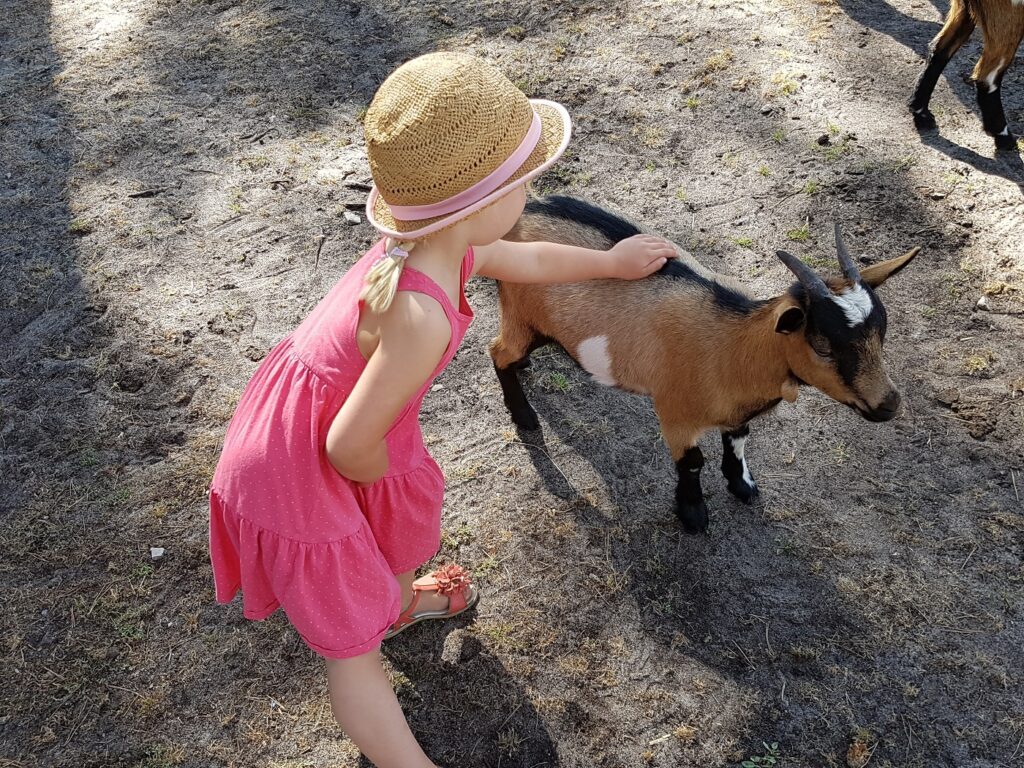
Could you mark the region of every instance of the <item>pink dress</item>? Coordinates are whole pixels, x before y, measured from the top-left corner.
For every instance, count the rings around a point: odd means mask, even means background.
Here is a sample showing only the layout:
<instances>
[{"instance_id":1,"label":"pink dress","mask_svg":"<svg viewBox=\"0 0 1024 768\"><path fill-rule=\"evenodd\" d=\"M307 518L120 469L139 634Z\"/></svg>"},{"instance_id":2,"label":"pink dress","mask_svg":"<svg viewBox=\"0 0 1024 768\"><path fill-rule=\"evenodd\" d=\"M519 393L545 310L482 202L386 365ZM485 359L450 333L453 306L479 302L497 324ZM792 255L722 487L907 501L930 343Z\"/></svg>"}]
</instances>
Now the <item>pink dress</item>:
<instances>
[{"instance_id":1,"label":"pink dress","mask_svg":"<svg viewBox=\"0 0 1024 768\"><path fill-rule=\"evenodd\" d=\"M398 290L423 293L440 302L451 324L451 342L432 376L402 410L386 437L390 463L386 477L364 488L339 475L325 456L327 429L366 366L356 341L364 276L385 247L381 241L353 266L294 332L279 343L258 368L244 392L230 424L210 492L210 550L218 602L229 602L241 588L245 617L259 620L282 608L305 642L321 655L333 658L352 657L376 648L400 612L400 593L393 575L412 570L430 559L439 548L444 477L423 444L418 418L421 401L436 376L451 361L473 317L463 291L473 267L472 248L462 261L460 303L457 309L435 281L407 266L402 273Z\"/></svg>"}]
</instances>

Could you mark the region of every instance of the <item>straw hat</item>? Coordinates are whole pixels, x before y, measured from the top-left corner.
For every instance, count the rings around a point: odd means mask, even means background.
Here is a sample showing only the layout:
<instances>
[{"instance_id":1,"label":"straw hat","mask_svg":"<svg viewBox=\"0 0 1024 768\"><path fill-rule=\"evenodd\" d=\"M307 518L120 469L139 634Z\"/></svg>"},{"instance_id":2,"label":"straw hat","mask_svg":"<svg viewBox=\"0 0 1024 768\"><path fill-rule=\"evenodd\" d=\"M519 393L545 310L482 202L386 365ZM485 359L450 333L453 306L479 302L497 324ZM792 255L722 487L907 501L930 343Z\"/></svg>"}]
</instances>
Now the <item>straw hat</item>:
<instances>
[{"instance_id":1,"label":"straw hat","mask_svg":"<svg viewBox=\"0 0 1024 768\"><path fill-rule=\"evenodd\" d=\"M485 61L466 54L442 52L421 56L399 67L381 86L367 111L364 127L370 168L375 182L367 204L367 218L383 234L411 241L444 228L495 201L515 185L522 184L543 172L562 154L570 138L571 119L562 105L542 100L530 100L500 72Z\"/></svg>"}]
</instances>

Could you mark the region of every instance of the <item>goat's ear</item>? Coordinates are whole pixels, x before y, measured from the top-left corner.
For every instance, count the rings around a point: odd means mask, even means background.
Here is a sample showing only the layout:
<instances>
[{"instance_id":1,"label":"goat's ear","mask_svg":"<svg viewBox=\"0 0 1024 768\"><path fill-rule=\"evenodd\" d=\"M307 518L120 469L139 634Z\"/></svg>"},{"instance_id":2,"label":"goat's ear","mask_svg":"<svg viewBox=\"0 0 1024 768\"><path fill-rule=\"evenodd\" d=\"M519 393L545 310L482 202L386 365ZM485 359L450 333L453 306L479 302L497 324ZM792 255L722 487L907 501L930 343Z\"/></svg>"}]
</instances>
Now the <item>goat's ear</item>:
<instances>
[{"instance_id":1,"label":"goat's ear","mask_svg":"<svg viewBox=\"0 0 1024 768\"><path fill-rule=\"evenodd\" d=\"M775 329L776 333L789 334L801 329L805 321L805 311L801 306L794 304L785 304L776 312L776 322Z\"/></svg>"},{"instance_id":2,"label":"goat's ear","mask_svg":"<svg viewBox=\"0 0 1024 768\"><path fill-rule=\"evenodd\" d=\"M881 262L859 270L862 281L873 288L877 287L884 283L888 278L902 270L906 266L921 252L921 247L915 247L902 256Z\"/></svg>"}]
</instances>

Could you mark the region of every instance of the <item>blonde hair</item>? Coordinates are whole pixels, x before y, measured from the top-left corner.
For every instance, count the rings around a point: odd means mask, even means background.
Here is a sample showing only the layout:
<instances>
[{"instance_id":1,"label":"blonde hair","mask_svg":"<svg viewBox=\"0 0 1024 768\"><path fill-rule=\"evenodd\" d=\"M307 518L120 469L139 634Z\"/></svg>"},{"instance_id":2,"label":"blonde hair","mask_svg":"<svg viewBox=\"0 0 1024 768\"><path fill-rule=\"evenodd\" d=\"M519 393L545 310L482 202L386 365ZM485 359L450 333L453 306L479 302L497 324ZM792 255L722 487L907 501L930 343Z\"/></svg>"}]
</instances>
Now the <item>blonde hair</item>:
<instances>
[{"instance_id":1,"label":"blonde hair","mask_svg":"<svg viewBox=\"0 0 1024 768\"><path fill-rule=\"evenodd\" d=\"M389 308L394 299L402 271L408 254L416 245L416 241L406 241L396 242L389 237L385 245L385 253L378 259L365 276L365 283L360 297L374 313L383 313Z\"/></svg>"}]
</instances>

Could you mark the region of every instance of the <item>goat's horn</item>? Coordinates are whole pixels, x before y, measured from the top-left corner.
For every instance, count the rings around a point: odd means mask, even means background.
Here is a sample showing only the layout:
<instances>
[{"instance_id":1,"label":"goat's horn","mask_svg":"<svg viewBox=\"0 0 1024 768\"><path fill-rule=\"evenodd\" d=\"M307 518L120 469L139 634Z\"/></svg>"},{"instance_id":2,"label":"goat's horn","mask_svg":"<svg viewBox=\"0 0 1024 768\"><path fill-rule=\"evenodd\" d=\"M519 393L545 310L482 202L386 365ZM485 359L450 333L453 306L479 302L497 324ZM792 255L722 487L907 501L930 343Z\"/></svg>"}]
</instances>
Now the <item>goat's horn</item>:
<instances>
[{"instance_id":1,"label":"goat's horn","mask_svg":"<svg viewBox=\"0 0 1024 768\"><path fill-rule=\"evenodd\" d=\"M820 276L806 264L798 258L784 251L778 250L777 256L797 278L809 294L821 298L827 298L831 296L831 292Z\"/></svg>"},{"instance_id":2,"label":"goat's horn","mask_svg":"<svg viewBox=\"0 0 1024 768\"><path fill-rule=\"evenodd\" d=\"M861 279L859 271L856 265L849 254L842 239L839 222L835 223L835 238L839 262L845 277L855 283L859 283Z\"/></svg>"}]
</instances>

